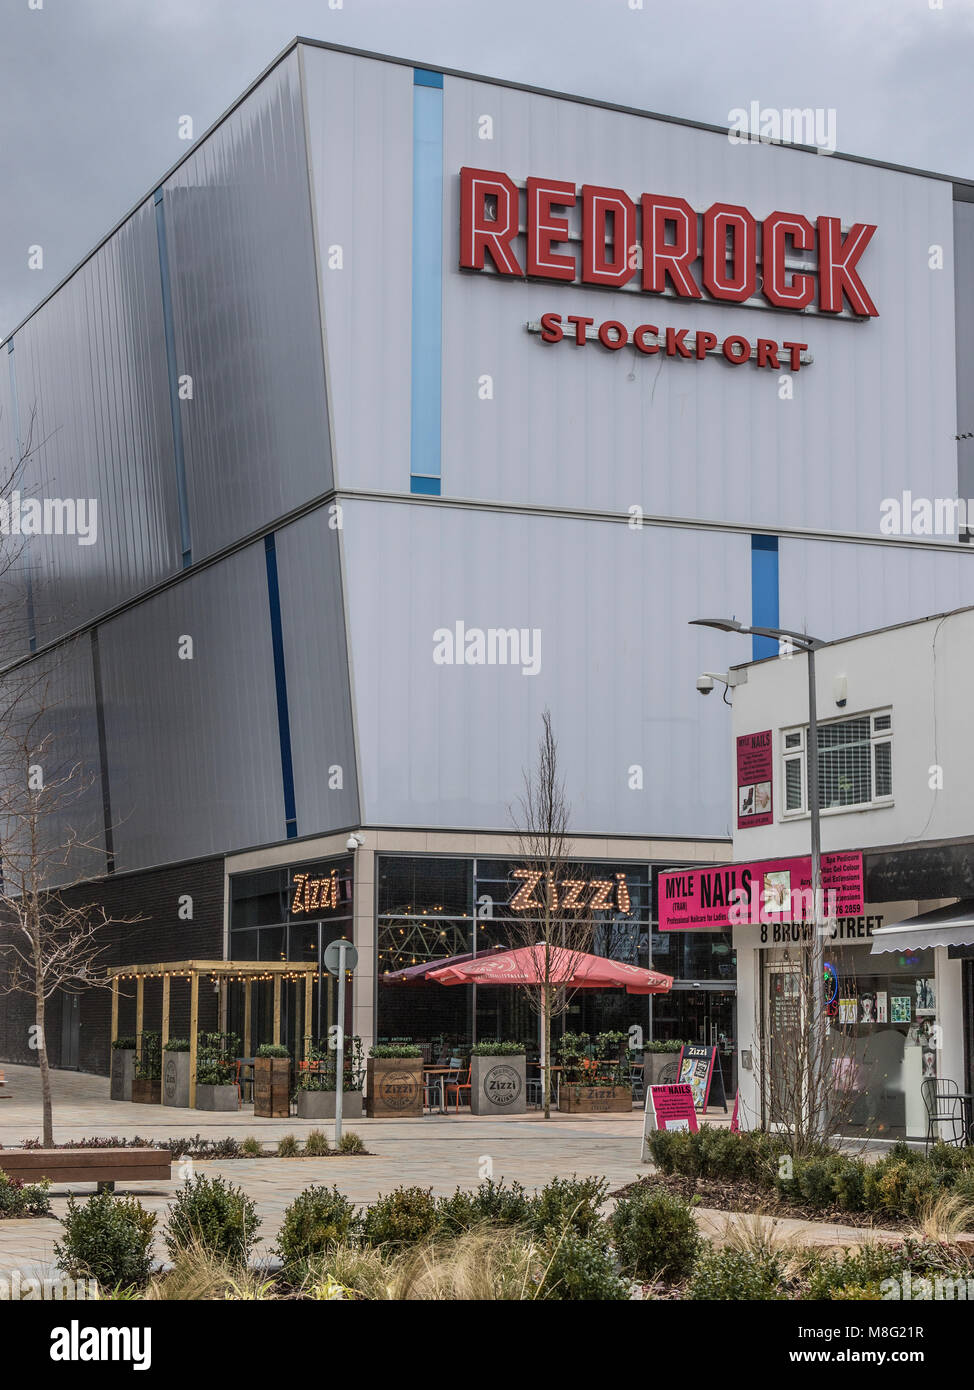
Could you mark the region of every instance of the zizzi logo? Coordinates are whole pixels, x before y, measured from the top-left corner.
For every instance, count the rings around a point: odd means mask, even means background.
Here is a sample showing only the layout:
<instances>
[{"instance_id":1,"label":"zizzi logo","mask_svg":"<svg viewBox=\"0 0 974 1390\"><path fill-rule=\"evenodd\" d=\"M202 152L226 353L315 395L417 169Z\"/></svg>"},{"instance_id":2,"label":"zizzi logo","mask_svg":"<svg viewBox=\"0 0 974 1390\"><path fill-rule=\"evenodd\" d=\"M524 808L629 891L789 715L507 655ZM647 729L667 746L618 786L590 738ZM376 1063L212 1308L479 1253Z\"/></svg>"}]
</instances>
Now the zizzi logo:
<instances>
[{"instance_id":1,"label":"zizzi logo","mask_svg":"<svg viewBox=\"0 0 974 1390\"><path fill-rule=\"evenodd\" d=\"M452 628L437 628L433 634L433 662L438 665L493 666L520 666L522 676L536 676L541 671L541 630L537 628L492 628L466 627L462 620L458 620Z\"/></svg>"}]
</instances>

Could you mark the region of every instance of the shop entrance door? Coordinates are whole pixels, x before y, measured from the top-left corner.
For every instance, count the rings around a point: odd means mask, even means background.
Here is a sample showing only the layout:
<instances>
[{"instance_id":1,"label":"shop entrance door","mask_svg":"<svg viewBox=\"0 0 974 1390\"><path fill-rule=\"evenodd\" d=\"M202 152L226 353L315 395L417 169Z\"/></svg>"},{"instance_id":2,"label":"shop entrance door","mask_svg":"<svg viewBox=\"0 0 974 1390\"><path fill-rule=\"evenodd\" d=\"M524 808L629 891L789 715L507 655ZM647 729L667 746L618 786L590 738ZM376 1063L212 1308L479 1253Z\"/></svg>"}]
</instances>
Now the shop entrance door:
<instances>
[{"instance_id":1,"label":"shop entrance door","mask_svg":"<svg viewBox=\"0 0 974 1390\"><path fill-rule=\"evenodd\" d=\"M763 1033L764 1064L762 1068L762 1121L765 1127L784 1122L793 1111L796 1097L792 1094L800 1079L795 1059L803 1043L804 1010L801 968L796 962L765 960L765 975Z\"/></svg>"}]
</instances>

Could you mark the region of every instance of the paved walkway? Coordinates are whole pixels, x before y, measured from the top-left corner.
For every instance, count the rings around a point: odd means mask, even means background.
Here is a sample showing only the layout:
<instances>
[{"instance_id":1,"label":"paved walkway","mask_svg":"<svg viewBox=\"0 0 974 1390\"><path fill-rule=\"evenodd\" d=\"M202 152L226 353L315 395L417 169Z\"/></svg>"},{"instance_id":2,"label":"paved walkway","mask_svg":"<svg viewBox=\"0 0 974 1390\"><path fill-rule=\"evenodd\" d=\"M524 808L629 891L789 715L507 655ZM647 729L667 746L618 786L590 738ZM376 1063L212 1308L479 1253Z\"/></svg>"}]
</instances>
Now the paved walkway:
<instances>
[{"instance_id":1,"label":"paved walkway","mask_svg":"<svg viewBox=\"0 0 974 1390\"><path fill-rule=\"evenodd\" d=\"M421 1120L353 1120L344 1127L360 1135L372 1156L193 1162L192 1170L220 1174L241 1187L256 1201L262 1222L259 1256L267 1253L277 1234L284 1209L299 1192L313 1183L333 1184L357 1203L366 1203L402 1184L431 1187L436 1195L448 1195L458 1187L474 1189L485 1176L521 1182L529 1191L560 1175L607 1177L612 1191L647 1171L639 1162L643 1113L635 1109L631 1115L573 1116L556 1114L547 1122L539 1112L489 1121L461 1112L460 1116L427 1115ZM329 1122L254 1119L251 1106L234 1113L216 1113L110 1101L108 1079L58 1071L54 1075L54 1126L56 1142L92 1136L159 1139L199 1133L214 1138L252 1135L269 1144L290 1133L300 1138L314 1127L329 1133ZM53 1262L53 1242L61 1234L58 1220L0 1221L0 1273L19 1269L24 1277L49 1269ZM39 1077L35 1068L3 1064L12 1098L0 1102L0 1146L15 1147L40 1133ZM778 1231L820 1244L859 1244L868 1235L861 1229L782 1220ZM135 1195L163 1221L177 1182L189 1174L176 1163L170 1183L119 1184L117 1191ZM59 1185L51 1205L57 1217L66 1209L68 1193L91 1194L93 1184ZM698 1221L708 1234L719 1235L726 1226L728 1214L697 1209ZM730 1119L719 1110L707 1116L708 1122L727 1123ZM161 1239L156 1239L159 1258L165 1255Z\"/></svg>"}]
</instances>

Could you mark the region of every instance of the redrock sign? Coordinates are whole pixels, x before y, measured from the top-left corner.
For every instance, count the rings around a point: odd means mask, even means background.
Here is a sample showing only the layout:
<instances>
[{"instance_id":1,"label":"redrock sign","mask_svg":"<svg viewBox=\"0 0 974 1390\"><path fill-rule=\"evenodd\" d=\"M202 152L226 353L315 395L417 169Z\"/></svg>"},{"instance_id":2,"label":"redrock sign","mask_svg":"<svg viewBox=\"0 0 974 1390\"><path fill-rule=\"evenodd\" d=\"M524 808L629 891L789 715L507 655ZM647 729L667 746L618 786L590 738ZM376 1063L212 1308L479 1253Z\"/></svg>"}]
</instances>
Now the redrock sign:
<instances>
[{"instance_id":1,"label":"redrock sign","mask_svg":"<svg viewBox=\"0 0 974 1390\"><path fill-rule=\"evenodd\" d=\"M484 271L488 256L499 274L622 288L640 271L642 291L694 299L742 303L755 296L758 274L758 221L744 206L717 202L703 213L701 247L697 213L684 198L645 193L641 194L641 236L637 232L637 205L622 189L585 184L579 192L573 183L530 176L526 182L526 260L522 266L512 245L520 230L520 191L511 178L503 172L466 168L460 171L460 267ZM877 317L878 311L859 274L858 264L877 229L875 225L855 222L843 235L840 218L819 215L814 224L801 214L775 210L761 220L761 295L777 309L805 310L817 298L818 311L841 314L846 303L854 316ZM568 219L558 211L581 205L581 253L565 248L570 239ZM788 250L817 252L817 274L786 267ZM701 285L691 267L702 256Z\"/></svg>"}]
</instances>

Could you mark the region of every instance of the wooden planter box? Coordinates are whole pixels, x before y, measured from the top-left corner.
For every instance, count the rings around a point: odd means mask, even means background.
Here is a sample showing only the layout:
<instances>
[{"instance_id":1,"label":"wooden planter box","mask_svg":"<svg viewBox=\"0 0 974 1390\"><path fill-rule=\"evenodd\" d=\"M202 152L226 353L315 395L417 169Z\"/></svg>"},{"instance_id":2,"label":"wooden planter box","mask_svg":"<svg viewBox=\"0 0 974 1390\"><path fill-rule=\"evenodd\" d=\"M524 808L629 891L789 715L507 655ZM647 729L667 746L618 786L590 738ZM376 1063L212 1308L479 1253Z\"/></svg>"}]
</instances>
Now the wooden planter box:
<instances>
[{"instance_id":1,"label":"wooden planter box","mask_svg":"<svg viewBox=\"0 0 974 1390\"><path fill-rule=\"evenodd\" d=\"M268 1118L287 1118L290 1113L290 1057L256 1057L254 1063L254 1116Z\"/></svg>"},{"instance_id":2,"label":"wooden planter box","mask_svg":"<svg viewBox=\"0 0 974 1390\"><path fill-rule=\"evenodd\" d=\"M560 1112L571 1113L631 1113L633 1106L630 1086L592 1086L561 1083L558 1108Z\"/></svg>"},{"instance_id":3,"label":"wooden planter box","mask_svg":"<svg viewBox=\"0 0 974 1390\"><path fill-rule=\"evenodd\" d=\"M644 1052L645 1069L644 1074L644 1083L647 1087L653 1085L662 1084L659 1078L666 1068L674 1069L679 1062L680 1052Z\"/></svg>"},{"instance_id":4,"label":"wooden planter box","mask_svg":"<svg viewBox=\"0 0 974 1390\"><path fill-rule=\"evenodd\" d=\"M189 1107L190 1068L190 1052L163 1052L162 1103L168 1106Z\"/></svg>"},{"instance_id":5,"label":"wooden planter box","mask_svg":"<svg viewBox=\"0 0 974 1390\"><path fill-rule=\"evenodd\" d=\"M323 1091L297 1090L297 1117L304 1119L335 1119L335 1091ZM343 1119L360 1119L363 1113L363 1097L361 1091L343 1092Z\"/></svg>"},{"instance_id":6,"label":"wooden planter box","mask_svg":"<svg viewBox=\"0 0 974 1390\"><path fill-rule=\"evenodd\" d=\"M369 1058L367 1062L367 1115L371 1118L423 1118L423 1062L421 1057L408 1058Z\"/></svg>"},{"instance_id":7,"label":"wooden planter box","mask_svg":"<svg viewBox=\"0 0 974 1390\"><path fill-rule=\"evenodd\" d=\"M217 1085L198 1083L196 1089L196 1108L201 1110L214 1111L236 1111L238 1107L238 1093L236 1085Z\"/></svg>"},{"instance_id":8,"label":"wooden planter box","mask_svg":"<svg viewBox=\"0 0 974 1390\"><path fill-rule=\"evenodd\" d=\"M161 1104L161 1080L152 1080L134 1077L132 1082L131 1093L131 1100L136 1103L147 1104Z\"/></svg>"},{"instance_id":9,"label":"wooden planter box","mask_svg":"<svg viewBox=\"0 0 974 1390\"><path fill-rule=\"evenodd\" d=\"M470 1097L471 1113L479 1115L523 1114L526 1110L525 1080L526 1060L525 1054L489 1056L474 1055L471 1059L471 1084Z\"/></svg>"},{"instance_id":10,"label":"wooden planter box","mask_svg":"<svg viewBox=\"0 0 974 1390\"><path fill-rule=\"evenodd\" d=\"M135 1055L135 1049L111 1049L111 1066L110 1099L120 1101L132 1101L132 1085L134 1077Z\"/></svg>"}]
</instances>

